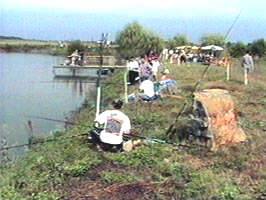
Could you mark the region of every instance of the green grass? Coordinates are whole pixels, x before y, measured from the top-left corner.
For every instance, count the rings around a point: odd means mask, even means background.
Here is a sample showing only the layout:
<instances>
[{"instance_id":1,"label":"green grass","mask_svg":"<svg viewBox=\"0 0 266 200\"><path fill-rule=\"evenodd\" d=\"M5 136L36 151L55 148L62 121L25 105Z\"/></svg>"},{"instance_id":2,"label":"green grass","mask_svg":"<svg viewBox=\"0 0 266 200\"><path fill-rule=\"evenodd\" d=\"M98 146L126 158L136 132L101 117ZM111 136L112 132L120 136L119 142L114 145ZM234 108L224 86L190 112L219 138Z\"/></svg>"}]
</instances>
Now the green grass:
<instances>
[{"instance_id":1,"label":"green grass","mask_svg":"<svg viewBox=\"0 0 266 200\"><path fill-rule=\"evenodd\" d=\"M244 86L243 82L243 73L237 61L233 66L231 80L226 82L225 69L220 67L210 67L207 74L198 86L198 90L209 88L220 88L227 89L233 97L236 103L236 111L239 115L239 124L244 130L248 137L247 143L212 152L201 145L187 143L190 147L179 147L174 145L145 143L130 152L116 153L106 153L98 152L87 140L86 136L52 142L37 146L23 159L15 163L10 163L0 168L0 200L28 199L51 200L67 198L72 195L83 194L92 196L99 199L103 194L108 199L122 199L114 192L120 188L131 187L142 184L142 196L151 187L154 194L153 198L166 200L179 199L230 200L255 199L259 200L266 199L266 158L265 154L266 144L266 137L264 129L266 125L265 85L266 81L266 64L262 62L256 65L256 72L250 75L250 85ZM152 138L167 139L166 133L169 127L175 120L185 101L191 98L191 91L195 84L201 77L205 67L200 65L182 66L168 65L176 80L180 82L182 91L179 95L185 99L167 98L151 103L130 103L124 106L123 110L131 120L134 131L144 136ZM82 124L63 133L57 134L53 137L72 136L90 131L86 126L91 126L94 119L94 111L85 110L80 114L78 123ZM119 85L107 85L104 89L105 102L123 97L123 84ZM123 83L123 73L115 73L108 82ZM185 118L191 105L188 103L188 107L177 123L177 127L185 124ZM106 105L101 109L108 109L110 105ZM131 87L128 92L133 92L135 88ZM126 200L127 194L122 192ZM101 189L101 194L97 192Z\"/></svg>"}]
</instances>

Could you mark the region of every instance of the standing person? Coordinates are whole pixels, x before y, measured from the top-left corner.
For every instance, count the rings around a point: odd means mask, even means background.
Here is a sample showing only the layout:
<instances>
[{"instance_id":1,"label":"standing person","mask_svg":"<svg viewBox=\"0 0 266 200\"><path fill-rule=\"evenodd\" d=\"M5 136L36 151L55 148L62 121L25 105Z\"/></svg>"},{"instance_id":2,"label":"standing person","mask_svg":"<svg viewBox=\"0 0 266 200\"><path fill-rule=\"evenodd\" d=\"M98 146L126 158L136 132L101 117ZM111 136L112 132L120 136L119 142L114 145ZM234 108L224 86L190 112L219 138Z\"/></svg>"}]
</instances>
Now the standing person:
<instances>
[{"instance_id":1,"label":"standing person","mask_svg":"<svg viewBox=\"0 0 266 200\"><path fill-rule=\"evenodd\" d=\"M142 81L146 78L150 79L152 75L152 67L147 60L148 59L142 58L141 61L139 68L139 70L140 80Z\"/></svg>"},{"instance_id":2,"label":"standing person","mask_svg":"<svg viewBox=\"0 0 266 200\"><path fill-rule=\"evenodd\" d=\"M114 109L105 111L96 117L95 121L96 123L96 127L101 124L103 127L102 129L96 128L96 130L91 132L91 138L93 143L97 144L97 146L102 148L102 149L107 151L116 152L122 150L123 144L123 134L126 133L126 134L130 133L131 125L130 121L127 115L126 115L122 112L120 110L123 104L123 102L119 100L120 101L114 102L112 104L114 108Z\"/></svg>"},{"instance_id":3,"label":"standing person","mask_svg":"<svg viewBox=\"0 0 266 200\"><path fill-rule=\"evenodd\" d=\"M157 81L157 74L159 70L160 64L160 62L159 62L157 57L156 57L151 61L152 65L152 70L153 80L156 81Z\"/></svg>"},{"instance_id":4,"label":"standing person","mask_svg":"<svg viewBox=\"0 0 266 200\"><path fill-rule=\"evenodd\" d=\"M254 70L254 62L252 57L249 52L248 50L244 56L243 55L242 63L242 67L244 67L244 69L247 69L247 72L253 72Z\"/></svg>"},{"instance_id":5,"label":"standing person","mask_svg":"<svg viewBox=\"0 0 266 200\"><path fill-rule=\"evenodd\" d=\"M182 63L187 64L187 58L186 54L184 50L181 50L181 52L179 56L180 58L180 63L182 64L184 64Z\"/></svg>"},{"instance_id":6,"label":"standing person","mask_svg":"<svg viewBox=\"0 0 266 200\"><path fill-rule=\"evenodd\" d=\"M245 55L243 57L242 62L242 66L244 69L244 84L247 85L248 85L248 74L249 72L253 72L254 70L254 62L252 57L249 53L248 50Z\"/></svg>"}]
</instances>

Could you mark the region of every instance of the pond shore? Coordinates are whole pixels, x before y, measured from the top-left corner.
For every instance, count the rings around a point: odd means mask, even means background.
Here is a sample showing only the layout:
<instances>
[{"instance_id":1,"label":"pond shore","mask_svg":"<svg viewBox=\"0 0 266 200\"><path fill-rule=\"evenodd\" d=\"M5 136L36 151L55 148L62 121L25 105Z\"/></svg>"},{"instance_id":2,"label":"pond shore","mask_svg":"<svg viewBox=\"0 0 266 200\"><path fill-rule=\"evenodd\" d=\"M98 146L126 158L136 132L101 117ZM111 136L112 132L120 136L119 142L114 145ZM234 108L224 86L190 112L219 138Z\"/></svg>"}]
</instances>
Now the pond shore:
<instances>
[{"instance_id":1,"label":"pond shore","mask_svg":"<svg viewBox=\"0 0 266 200\"><path fill-rule=\"evenodd\" d=\"M244 86L241 68L237 62L232 68L231 81L225 81L225 69L221 67L211 67L197 89L221 88L229 91L236 102L236 112L240 118L240 125L248 136L250 142L212 152L196 142L187 142L188 147L175 145L152 143L146 143L136 148L131 152L116 153L98 152L93 145L87 142L87 136L78 136L84 133L88 133L92 127L95 114L94 110L84 109L78 114L77 125L52 137L58 141L35 146L34 151L21 161L1 168L0 175L0 199L72 199L76 200L85 198L118 200L123 199L142 199L144 194L146 199L211 199L262 199L266 196L265 167L265 160L266 138L264 130L266 126L266 104L265 100L266 88L266 67L265 63L258 64L255 73L250 75L250 82L249 86ZM155 138L172 142L178 142L178 132L171 138L167 138L167 131L184 105L184 100L191 101L191 90L195 84L201 77L205 67L201 65L177 66L170 64L166 64L174 78L181 82L181 94L185 99L178 99L167 97L152 103L137 102L125 104L122 111L129 116L135 133L145 137ZM123 86L118 83L123 83L123 73L118 72L113 75L105 83L103 89L103 99L106 103L113 99L119 99L123 97ZM183 114L181 119L176 124L177 129L185 125L189 108ZM129 88L129 93L133 92L138 86ZM76 136L71 139L62 139L67 136ZM102 110L110 108L107 104Z\"/></svg>"}]
</instances>

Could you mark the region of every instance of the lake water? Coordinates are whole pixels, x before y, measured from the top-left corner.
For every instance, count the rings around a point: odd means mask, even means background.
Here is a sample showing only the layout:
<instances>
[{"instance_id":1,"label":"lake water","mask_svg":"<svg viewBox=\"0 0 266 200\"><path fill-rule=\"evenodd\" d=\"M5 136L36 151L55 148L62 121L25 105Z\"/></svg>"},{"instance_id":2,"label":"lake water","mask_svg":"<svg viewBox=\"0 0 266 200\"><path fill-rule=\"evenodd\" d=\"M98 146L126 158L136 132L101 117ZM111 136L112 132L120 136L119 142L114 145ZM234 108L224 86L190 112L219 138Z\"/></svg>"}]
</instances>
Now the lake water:
<instances>
[{"instance_id":1,"label":"lake water","mask_svg":"<svg viewBox=\"0 0 266 200\"><path fill-rule=\"evenodd\" d=\"M0 143L5 137L9 145L27 144L30 130L28 126L28 121L31 120L33 128L34 135L39 136L43 136L51 134L52 131L63 128L64 124L30 118L27 116L34 116L64 120L70 113L72 111L76 110L80 107L86 96L90 96L95 88L95 83L84 83L84 80L54 79L54 76L52 72L52 66L62 63L64 58L46 55L10 53L6 54L0 53ZM15 155L20 154L28 150L25 148L13 149L10 154Z\"/></svg>"}]
</instances>

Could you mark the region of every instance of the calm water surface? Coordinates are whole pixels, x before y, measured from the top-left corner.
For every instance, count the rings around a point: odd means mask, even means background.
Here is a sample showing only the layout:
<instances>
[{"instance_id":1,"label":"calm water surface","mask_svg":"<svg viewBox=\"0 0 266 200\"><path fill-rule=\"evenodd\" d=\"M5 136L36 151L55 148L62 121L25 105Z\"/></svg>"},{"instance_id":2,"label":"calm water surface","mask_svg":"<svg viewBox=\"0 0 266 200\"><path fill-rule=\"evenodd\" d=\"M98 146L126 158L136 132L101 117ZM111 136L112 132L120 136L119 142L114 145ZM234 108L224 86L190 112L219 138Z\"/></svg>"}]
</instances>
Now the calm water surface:
<instances>
[{"instance_id":1,"label":"calm water surface","mask_svg":"<svg viewBox=\"0 0 266 200\"><path fill-rule=\"evenodd\" d=\"M0 52L0 141L4 138L8 140L8 145L13 145L27 143L29 135L29 128L27 124L28 120L32 121L34 135L39 136L43 136L51 134L52 131L63 128L64 124L57 123L29 118L28 116L36 116L63 120L73 111L80 107L86 96L90 96L95 87L95 83L81 83L81 80L54 80L54 76L51 67L62 62L64 58L46 55L30 54L20 54L16 53L2 54ZM13 154L20 153L27 150L26 148L12 150Z\"/></svg>"}]
</instances>

